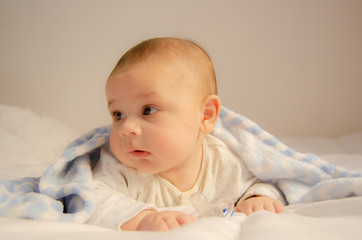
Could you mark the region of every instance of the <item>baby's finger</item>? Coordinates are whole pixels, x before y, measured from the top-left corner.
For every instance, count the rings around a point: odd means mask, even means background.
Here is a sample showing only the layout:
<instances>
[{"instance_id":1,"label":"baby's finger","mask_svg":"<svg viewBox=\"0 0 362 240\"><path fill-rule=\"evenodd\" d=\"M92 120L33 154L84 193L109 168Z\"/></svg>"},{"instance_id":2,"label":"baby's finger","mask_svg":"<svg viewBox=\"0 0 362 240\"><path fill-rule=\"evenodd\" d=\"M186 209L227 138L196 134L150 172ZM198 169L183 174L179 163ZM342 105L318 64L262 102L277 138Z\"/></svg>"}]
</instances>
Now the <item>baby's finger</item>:
<instances>
[{"instance_id":1,"label":"baby's finger","mask_svg":"<svg viewBox=\"0 0 362 240\"><path fill-rule=\"evenodd\" d=\"M264 203L263 209L273 213L276 213L276 210L274 204L271 202L268 202Z\"/></svg>"},{"instance_id":2,"label":"baby's finger","mask_svg":"<svg viewBox=\"0 0 362 240\"><path fill-rule=\"evenodd\" d=\"M181 226L182 225L186 224L191 223L197 220L198 219L193 216L186 214L181 213L181 214L176 217L177 220L179 225Z\"/></svg>"},{"instance_id":3,"label":"baby's finger","mask_svg":"<svg viewBox=\"0 0 362 240\"><path fill-rule=\"evenodd\" d=\"M177 219L172 216L167 217L165 220L164 218L166 225L167 223L167 226L169 230L171 229L178 228L180 225L177 220Z\"/></svg>"},{"instance_id":4,"label":"baby's finger","mask_svg":"<svg viewBox=\"0 0 362 240\"><path fill-rule=\"evenodd\" d=\"M274 205L275 211L276 213L280 213L284 211L284 207L282 203L276 201L273 205Z\"/></svg>"},{"instance_id":5,"label":"baby's finger","mask_svg":"<svg viewBox=\"0 0 362 240\"><path fill-rule=\"evenodd\" d=\"M169 229L168 225L164 222L162 223L160 223L155 226L156 227L151 230L154 231L167 232Z\"/></svg>"},{"instance_id":6,"label":"baby's finger","mask_svg":"<svg viewBox=\"0 0 362 240\"><path fill-rule=\"evenodd\" d=\"M236 208L236 212L240 212L246 214L247 216L253 213L253 211L252 206L247 204L241 204L243 203L239 204Z\"/></svg>"},{"instance_id":7,"label":"baby's finger","mask_svg":"<svg viewBox=\"0 0 362 240\"><path fill-rule=\"evenodd\" d=\"M165 221L159 219L154 222L153 222L146 224L142 225L139 229L139 230L152 231L160 231L165 232L169 230L168 226Z\"/></svg>"}]
</instances>

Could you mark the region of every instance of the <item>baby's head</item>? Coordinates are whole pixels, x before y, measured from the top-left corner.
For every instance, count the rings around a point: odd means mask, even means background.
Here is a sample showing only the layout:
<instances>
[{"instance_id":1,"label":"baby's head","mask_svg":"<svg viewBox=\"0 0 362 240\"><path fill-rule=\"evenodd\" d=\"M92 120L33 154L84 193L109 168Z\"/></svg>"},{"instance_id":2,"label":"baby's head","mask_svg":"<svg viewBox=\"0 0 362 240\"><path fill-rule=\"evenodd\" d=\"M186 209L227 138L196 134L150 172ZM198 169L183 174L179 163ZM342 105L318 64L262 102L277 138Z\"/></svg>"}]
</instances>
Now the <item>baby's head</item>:
<instances>
[{"instance_id":1,"label":"baby's head","mask_svg":"<svg viewBox=\"0 0 362 240\"><path fill-rule=\"evenodd\" d=\"M199 164L202 156L202 143L205 135L211 131L217 120L220 108L220 102L217 94L215 75L213 65L207 53L195 43L186 40L170 38L158 38L145 41L132 48L123 55L110 75L106 84L106 92L109 111L113 119L113 124L110 143L113 154L123 163L144 173L159 174L172 182L171 177L195 167L195 162Z\"/></svg>"},{"instance_id":2,"label":"baby's head","mask_svg":"<svg viewBox=\"0 0 362 240\"><path fill-rule=\"evenodd\" d=\"M213 64L209 56L206 51L194 42L182 39L174 38L155 38L144 41L127 51L118 62L111 74L126 70L139 63L150 59L151 57L155 61L163 62L165 68L166 66L174 64L178 66L179 70L192 72L199 76L195 79L192 79L195 82L190 82L191 79L183 79L176 84L195 87L187 90L191 90L196 94L200 94L204 97L213 94L217 95L217 86L215 72ZM170 81L174 81L176 79L169 79Z\"/></svg>"}]
</instances>

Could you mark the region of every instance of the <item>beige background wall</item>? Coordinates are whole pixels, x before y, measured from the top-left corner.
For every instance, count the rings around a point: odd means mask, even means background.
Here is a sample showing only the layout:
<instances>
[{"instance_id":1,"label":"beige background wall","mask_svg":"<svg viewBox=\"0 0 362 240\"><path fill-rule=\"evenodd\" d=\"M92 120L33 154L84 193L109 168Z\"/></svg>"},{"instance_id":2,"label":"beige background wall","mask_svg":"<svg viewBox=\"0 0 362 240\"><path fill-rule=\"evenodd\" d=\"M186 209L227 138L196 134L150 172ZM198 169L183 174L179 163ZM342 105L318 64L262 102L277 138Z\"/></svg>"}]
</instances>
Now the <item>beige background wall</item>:
<instances>
[{"instance_id":1,"label":"beige background wall","mask_svg":"<svg viewBox=\"0 0 362 240\"><path fill-rule=\"evenodd\" d=\"M258 122L261 126L277 136L292 135L334 136L362 129L362 1L342 0L277 0L273 1L211 0L128 0L61 0L0 0L0 103L29 108L41 114L45 114L61 120L82 132L111 121L107 114L103 87L107 76L122 53L135 44L147 38L159 36L175 36L196 40L210 53L216 68L220 95L224 105Z\"/></svg>"}]
</instances>

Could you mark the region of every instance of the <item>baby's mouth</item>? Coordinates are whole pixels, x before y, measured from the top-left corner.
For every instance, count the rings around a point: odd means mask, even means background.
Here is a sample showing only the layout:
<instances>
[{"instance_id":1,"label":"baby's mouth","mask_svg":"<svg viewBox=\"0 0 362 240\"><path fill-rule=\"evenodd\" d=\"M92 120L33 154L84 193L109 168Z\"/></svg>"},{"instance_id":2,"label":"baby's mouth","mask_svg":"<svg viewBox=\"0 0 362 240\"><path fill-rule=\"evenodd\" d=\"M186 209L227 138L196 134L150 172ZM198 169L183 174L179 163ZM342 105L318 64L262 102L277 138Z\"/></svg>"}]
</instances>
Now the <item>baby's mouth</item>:
<instances>
[{"instance_id":1,"label":"baby's mouth","mask_svg":"<svg viewBox=\"0 0 362 240\"><path fill-rule=\"evenodd\" d=\"M150 154L151 153L146 151L140 150L134 150L129 152L133 157L140 158L145 158L149 156Z\"/></svg>"}]
</instances>

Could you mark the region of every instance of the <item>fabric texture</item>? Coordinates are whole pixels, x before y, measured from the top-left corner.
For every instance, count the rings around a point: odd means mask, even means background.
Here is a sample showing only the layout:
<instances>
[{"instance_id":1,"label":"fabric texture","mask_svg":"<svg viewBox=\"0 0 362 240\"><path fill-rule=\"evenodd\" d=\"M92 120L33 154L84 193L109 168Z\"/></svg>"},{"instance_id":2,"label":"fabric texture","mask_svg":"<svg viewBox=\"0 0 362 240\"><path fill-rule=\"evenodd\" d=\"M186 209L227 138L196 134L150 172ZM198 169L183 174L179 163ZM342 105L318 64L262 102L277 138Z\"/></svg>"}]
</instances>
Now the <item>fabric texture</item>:
<instances>
[{"instance_id":1,"label":"fabric texture","mask_svg":"<svg viewBox=\"0 0 362 240\"><path fill-rule=\"evenodd\" d=\"M334 199L362 195L362 172L351 171L336 166L323 160L312 154L305 154L299 153L289 148L249 119L222 107L219 121L211 134L222 141L244 160L246 167L258 178L265 182L274 184L281 190L284 195L286 202L290 204ZM94 212L96 203L92 179L92 172L91 168L100 157L100 148L109 142L110 127L106 126L94 130L70 144L58 160L53 164L38 178L26 178L8 181L0 181L0 216L6 216L50 220L80 222L86 222Z\"/></svg>"},{"instance_id":2,"label":"fabric texture","mask_svg":"<svg viewBox=\"0 0 362 240\"><path fill-rule=\"evenodd\" d=\"M183 192L178 189L166 179L158 175L140 173L138 170L129 167L119 161L115 158L107 144L101 149L101 157L93 171L93 175L94 187L96 195L97 206L95 212L87 223L109 228L117 229L144 209L156 209L160 211L171 210L179 207L180 211L197 216L194 209L191 205L190 199L192 195L197 192L204 196L208 203L214 204L222 199L230 199L233 203L237 202L240 197L244 199L254 195L267 196L278 200L283 203L283 197L273 184L259 183L258 179L248 170L240 157L235 154L221 141L215 137L208 135L204 138L203 147L203 158L199 176L192 188Z\"/></svg>"}]
</instances>

